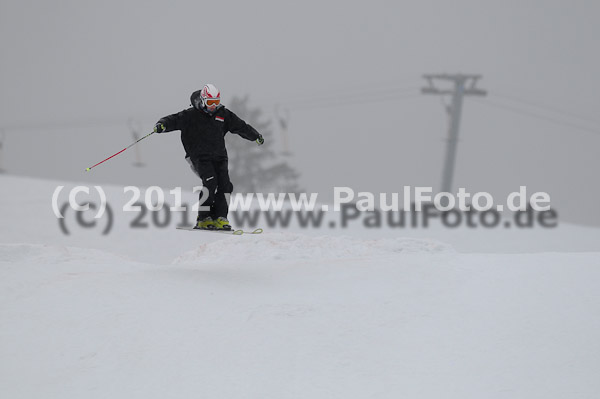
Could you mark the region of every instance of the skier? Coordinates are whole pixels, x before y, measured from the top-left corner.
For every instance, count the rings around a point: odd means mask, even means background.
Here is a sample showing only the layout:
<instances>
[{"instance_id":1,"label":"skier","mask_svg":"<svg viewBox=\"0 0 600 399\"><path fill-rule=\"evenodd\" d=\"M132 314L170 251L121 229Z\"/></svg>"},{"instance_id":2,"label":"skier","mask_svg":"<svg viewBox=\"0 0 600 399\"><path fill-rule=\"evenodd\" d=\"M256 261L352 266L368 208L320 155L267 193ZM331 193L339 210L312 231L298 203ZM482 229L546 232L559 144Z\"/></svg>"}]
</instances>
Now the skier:
<instances>
[{"instance_id":1,"label":"skier","mask_svg":"<svg viewBox=\"0 0 600 399\"><path fill-rule=\"evenodd\" d=\"M227 132L235 133L248 140L255 141L259 145L263 144L264 140L261 134L220 103L220 91L212 84L206 84L202 89L192 93L191 98L192 107L175 114L161 118L154 127L154 132L159 133L180 130L182 143L186 153L185 157L192 169L202 179L202 184L207 190L202 190L200 194L200 205L211 207L208 211L199 210L195 228L211 230L232 230L227 218L228 210L228 203L225 194L231 194L233 187L229 177L228 168L228 159L224 137Z\"/></svg>"}]
</instances>

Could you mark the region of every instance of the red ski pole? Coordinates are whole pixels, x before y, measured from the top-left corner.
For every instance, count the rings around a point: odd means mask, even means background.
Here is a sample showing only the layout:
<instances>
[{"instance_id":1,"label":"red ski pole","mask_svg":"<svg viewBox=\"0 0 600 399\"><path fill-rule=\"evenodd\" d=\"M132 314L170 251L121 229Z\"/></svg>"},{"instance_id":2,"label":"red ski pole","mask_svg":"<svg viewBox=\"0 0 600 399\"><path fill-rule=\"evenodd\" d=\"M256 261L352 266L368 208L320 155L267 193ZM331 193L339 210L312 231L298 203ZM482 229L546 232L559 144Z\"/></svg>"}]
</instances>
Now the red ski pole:
<instances>
[{"instance_id":1,"label":"red ski pole","mask_svg":"<svg viewBox=\"0 0 600 399\"><path fill-rule=\"evenodd\" d=\"M90 171L93 168L101 164L110 159L123 152L129 148L136 144L147 137L153 134L155 132L152 132L142 137L127 147L111 156L96 164L88 168L86 168L86 171Z\"/></svg>"}]
</instances>

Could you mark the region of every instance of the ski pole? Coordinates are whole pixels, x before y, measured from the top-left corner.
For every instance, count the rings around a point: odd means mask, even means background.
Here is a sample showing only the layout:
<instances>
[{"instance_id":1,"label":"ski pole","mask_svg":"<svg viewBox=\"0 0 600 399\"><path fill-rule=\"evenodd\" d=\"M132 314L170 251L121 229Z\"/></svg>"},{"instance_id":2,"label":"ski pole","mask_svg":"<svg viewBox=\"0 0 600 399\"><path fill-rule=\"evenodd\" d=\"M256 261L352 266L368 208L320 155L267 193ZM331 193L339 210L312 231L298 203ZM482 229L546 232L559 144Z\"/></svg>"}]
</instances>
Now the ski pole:
<instances>
[{"instance_id":1,"label":"ski pole","mask_svg":"<svg viewBox=\"0 0 600 399\"><path fill-rule=\"evenodd\" d=\"M155 132L152 132L142 137L127 147L111 156L100 162L88 168L86 168L86 172L110 159L123 152L129 148L136 144L147 137L153 134Z\"/></svg>"}]
</instances>

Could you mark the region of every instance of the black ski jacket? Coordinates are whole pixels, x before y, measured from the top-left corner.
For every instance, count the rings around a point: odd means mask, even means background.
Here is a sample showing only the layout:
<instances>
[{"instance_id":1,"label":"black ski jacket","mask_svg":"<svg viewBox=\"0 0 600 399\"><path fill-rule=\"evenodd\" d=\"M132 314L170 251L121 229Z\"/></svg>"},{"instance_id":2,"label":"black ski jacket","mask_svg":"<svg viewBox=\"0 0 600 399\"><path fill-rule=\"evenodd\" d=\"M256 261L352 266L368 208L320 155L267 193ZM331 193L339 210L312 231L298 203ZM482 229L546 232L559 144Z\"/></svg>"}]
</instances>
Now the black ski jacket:
<instances>
[{"instance_id":1,"label":"black ski jacket","mask_svg":"<svg viewBox=\"0 0 600 399\"><path fill-rule=\"evenodd\" d=\"M259 138L259 133L251 126L238 117L235 113L220 105L214 113L210 114L203 110L192 107L177 113L161 118L158 123L162 123L165 127L165 132L180 130L182 143L186 152L186 156L192 159L211 160L227 160L227 154L224 137L227 132L235 133L248 140L253 141ZM197 91L192 94L191 99L194 105L194 99L201 92Z\"/></svg>"}]
</instances>

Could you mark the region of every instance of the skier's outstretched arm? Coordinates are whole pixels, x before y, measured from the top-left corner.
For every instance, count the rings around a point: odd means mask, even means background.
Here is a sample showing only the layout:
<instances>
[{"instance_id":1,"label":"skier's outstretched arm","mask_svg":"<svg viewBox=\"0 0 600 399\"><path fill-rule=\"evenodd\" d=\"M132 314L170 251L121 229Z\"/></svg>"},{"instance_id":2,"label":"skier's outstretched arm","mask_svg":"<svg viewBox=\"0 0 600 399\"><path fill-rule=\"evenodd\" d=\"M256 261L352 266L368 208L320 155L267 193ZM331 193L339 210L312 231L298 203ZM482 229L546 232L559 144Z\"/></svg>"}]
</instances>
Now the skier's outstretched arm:
<instances>
[{"instance_id":1,"label":"skier's outstretched arm","mask_svg":"<svg viewBox=\"0 0 600 399\"><path fill-rule=\"evenodd\" d=\"M154 128L154 132L157 133L169 132L179 130L181 130L185 123L185 111L181 111L181 112L174 114L169 115L162 118L157 122Z\"/></svg>"},{"instance_id":2,"label":"skier's outstretched arm","mask_svg":"<svg viewBox=\"0 0 600 399\"><path fill-rule=\"evenodd\" d=\"M227 131L237 134L246 139L252 141L256 141L260 145L264 144L264 140L262 136L255 128L248 124L231 111L227 110L227 116L225 119L227 122Z\"/></svg>"}]
</instances>

